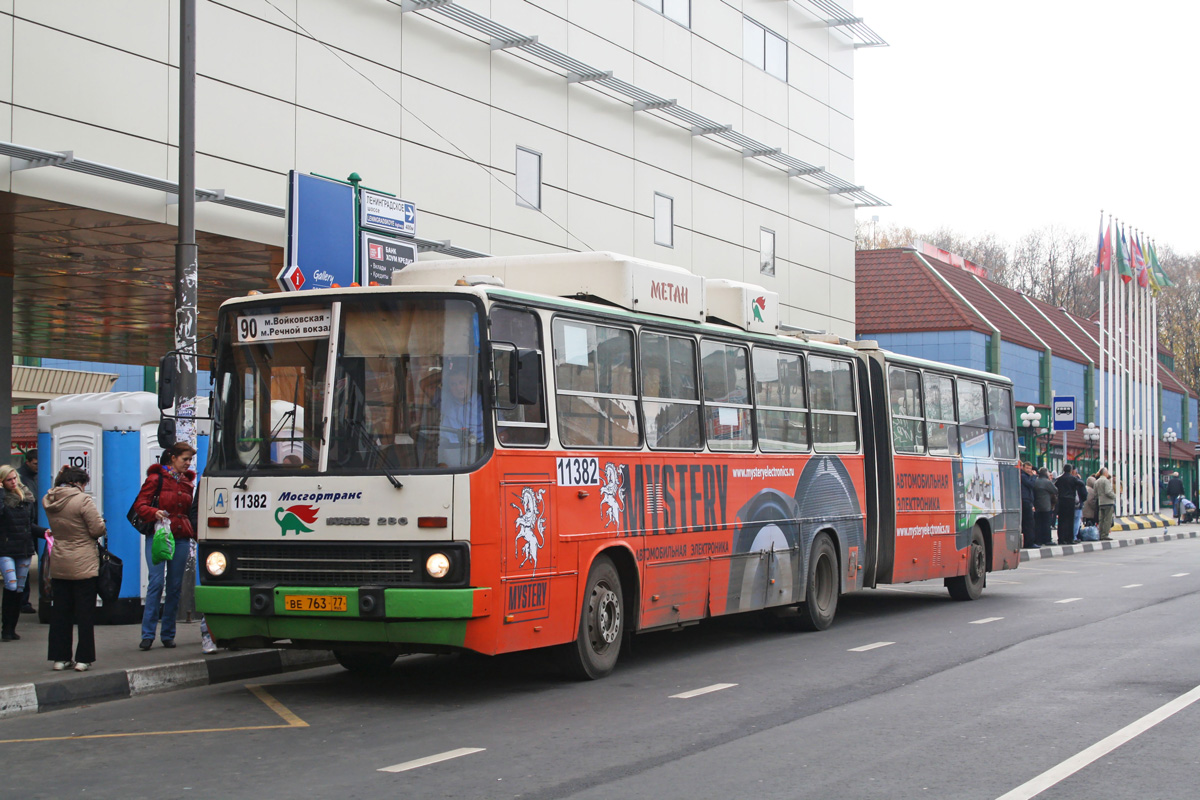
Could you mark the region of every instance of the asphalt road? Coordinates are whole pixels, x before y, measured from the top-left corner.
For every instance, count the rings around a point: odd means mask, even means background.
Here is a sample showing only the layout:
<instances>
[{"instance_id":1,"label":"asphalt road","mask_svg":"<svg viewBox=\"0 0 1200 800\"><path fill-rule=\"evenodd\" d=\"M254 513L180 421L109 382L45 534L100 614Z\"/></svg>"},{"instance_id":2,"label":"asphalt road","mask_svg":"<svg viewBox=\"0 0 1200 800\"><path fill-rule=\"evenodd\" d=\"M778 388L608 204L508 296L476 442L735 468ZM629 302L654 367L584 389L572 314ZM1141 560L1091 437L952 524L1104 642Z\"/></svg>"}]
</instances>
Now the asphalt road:
<instances>
[{"instance_id":1,"label":"asphalt road","mask_svg":"<svg viewBox=\"0 0 1200 800\"><path fill-rule=\"evenodd\" d=\"M720 620L679 632L641 636L610 678L592 683L567 682L538 653L502 658L416 657L401 659L386 678L365 680L334 667L276 676L256 686L226 684L0 721L3 797L96 797L743 798L1192 798L1200 767L1200 676L1200 540L1190 539L1036 562L991 577L982 600L953 602L939 583L914 584L844 597L834 628L814 635L776 630L755 616Z\"/></svg>"}]
</instances>

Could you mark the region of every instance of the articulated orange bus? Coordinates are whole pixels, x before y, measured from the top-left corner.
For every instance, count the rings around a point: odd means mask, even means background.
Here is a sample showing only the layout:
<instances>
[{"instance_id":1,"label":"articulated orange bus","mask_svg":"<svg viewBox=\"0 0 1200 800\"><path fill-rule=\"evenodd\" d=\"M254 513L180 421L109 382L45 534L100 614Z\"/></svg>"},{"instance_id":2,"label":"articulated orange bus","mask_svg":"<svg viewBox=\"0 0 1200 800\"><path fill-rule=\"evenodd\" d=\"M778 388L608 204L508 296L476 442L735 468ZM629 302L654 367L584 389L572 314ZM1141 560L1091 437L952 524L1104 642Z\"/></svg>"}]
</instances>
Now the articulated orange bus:
<instances>
[{"instance_id":1,"label":"articulated orange bus","mask_svg":"<svg viewBox=\"0 0 1200 800\"><path fill-rule=\"evenodd\" d=\"M1003 377L884 352L872 344L803 335L778 324L778 296L752 284L701 278L678 268L605 253L577 253L416 263L394 274L393 285L253 296L226 301L218 319L213 432L200 497L201 585L195 599L219 644L330 649L349 670L383 670L401 653L471 650L486 655L549 647L581 678L601 678L613 669L625 638L732 613L769 610L790 625L819 631L833 623L840 595L884 584L942 578L954 599L979 598L989 571L1018 567L1020 542L1020 497L1011 384Z\"/></svg>"}]
</instances>

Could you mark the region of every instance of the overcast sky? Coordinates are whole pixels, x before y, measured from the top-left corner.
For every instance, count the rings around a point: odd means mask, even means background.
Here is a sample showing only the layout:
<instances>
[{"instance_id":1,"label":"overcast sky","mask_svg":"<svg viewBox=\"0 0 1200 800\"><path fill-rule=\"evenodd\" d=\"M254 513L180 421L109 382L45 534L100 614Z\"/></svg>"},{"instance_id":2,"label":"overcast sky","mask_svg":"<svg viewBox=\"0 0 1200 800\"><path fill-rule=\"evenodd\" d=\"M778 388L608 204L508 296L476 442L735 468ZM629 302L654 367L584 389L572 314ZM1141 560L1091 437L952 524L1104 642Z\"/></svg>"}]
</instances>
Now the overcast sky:
<instances>
[{"instance_id":1,"label":"overcast sky","mask_svg":"<svg viewBox=\"0 0 1200 800\"><path fill-rule=\"evenodd\" d=\"M891 46L859 49L855 62L856 182L890 203L891 207L859 209L858 218L929 230L945 225L970 235L991 231L1010 240L1033 228L1053 224L1095 235L1101 208L1180 252L1200 252L1200 171L1198 115L1200 59L1193 41L1200 30L1200 4L1193 0L1122 2L1103 0L1030 0L1014 3L981 3L968 0L856 0L852 8Z\"/></svg>"}]
</instances>

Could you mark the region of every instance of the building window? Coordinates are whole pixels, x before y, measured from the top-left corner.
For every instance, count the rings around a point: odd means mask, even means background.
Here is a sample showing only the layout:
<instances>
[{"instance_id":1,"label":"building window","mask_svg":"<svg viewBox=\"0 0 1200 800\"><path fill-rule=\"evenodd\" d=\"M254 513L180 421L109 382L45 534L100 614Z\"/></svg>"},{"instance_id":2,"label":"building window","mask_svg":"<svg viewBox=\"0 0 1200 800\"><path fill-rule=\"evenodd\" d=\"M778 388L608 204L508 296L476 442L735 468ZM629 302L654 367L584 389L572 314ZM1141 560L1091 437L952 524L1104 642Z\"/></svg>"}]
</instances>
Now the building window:
<instances>
[{"instance_id":1,"label":"building window","mask_svg":"<svg viewBox=\"0 0 1200 800\"><path fill-rule=\"evenodd\" d=\"M765 228L760 228L760 273L769 276L775 276L775 235L773 231Z\"/></svg>"},{"instance_id":2,"label":"building window","mask_svg":"<svg viewBox=\"0 0 1200 800\"><path fill-rule=\"evenodd\" d=\"M690 27L690 0L637 0L641 4L650 8L685 27Z\"/></svg>"},{"instance_id":3,"label":"building window","mask_svg":"<svg viewBox=\"0 0 1200 800\"><path fill-rule=\"evenodd\" d=\"M656 244L673 248L673 198L656 192L654 196L654 240Z\"/></svg>"},{"instance_id":4,"label":"building window","mask_svg":"<svg viewBox=\"0 0 1200 800\"><path fill-rule=\"evenodd\" d=\"M747 17L744 17L744 60L757 67L782 80L787 81L787 40Z\"/></svg>"},{"instance_id":5,"label":"building window","mask_svg":"<svg viewBox=\"0 0 1200 800\"><path fill-rule=\"evenodd\" d=\"M541 185L542 181L541 168L542 157L540 153L518 146L516 150L516 203L520 206L533 209L541 209Z\"/></svg>"}]
</instances>

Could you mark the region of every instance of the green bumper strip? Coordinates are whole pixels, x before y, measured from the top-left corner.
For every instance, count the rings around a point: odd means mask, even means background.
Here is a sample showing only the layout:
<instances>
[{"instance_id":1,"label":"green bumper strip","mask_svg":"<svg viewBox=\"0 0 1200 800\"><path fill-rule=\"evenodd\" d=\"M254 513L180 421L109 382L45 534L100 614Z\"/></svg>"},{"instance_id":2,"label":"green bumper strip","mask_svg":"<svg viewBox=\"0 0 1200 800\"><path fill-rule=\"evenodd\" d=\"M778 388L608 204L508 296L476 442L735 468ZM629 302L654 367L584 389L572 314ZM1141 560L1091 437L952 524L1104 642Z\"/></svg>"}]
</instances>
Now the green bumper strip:
<instances>
[{"instance_id":1,"label":"green bumper strip","mask_svg":"<svg viewBox=\"0 0 1200 800\"><path fill-rule=\"evenodd\" d=\"M477 588L455 589L415 589L386 589L384 593L385 616L390 624L395 620L429 620L468 619L475 616L476 594L486 596L491 590ZM358 621L358 588L304 587L275 587L274 592L274 618L323 619L345 621ZM209 586L195 587L195 603L198 611L205 614L251 615L250 586ZM287 611L284 598L289 595L346 597L346 611ZM369 619L361 622L376 625L385 620Z\"/></svg>"}]
</instances>

